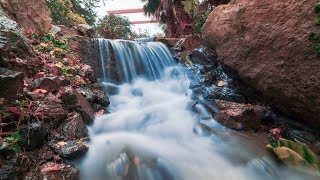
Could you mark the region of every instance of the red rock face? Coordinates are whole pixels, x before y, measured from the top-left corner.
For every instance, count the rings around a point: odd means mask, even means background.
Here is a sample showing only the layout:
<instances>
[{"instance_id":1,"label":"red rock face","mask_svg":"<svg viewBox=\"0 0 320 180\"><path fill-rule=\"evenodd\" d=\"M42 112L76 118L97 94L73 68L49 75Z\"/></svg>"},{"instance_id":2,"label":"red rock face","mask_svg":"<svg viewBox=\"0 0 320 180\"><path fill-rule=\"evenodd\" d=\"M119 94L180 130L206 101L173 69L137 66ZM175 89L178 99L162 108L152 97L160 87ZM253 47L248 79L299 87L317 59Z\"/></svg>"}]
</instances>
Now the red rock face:
<instances>
[{"instance_id":1,"label":"red rock face","mask_svg":"<svg viewBox=\"0 0 320 180\"><path fill-rule=\"evenodd\" d=\"M320 32L314 25L314 20L316 16L312 9L319 0L234 0L227 5L222 5L216 8L210 15L203 29L203 37L211 48L215 48L217 53L225 65L236 71L239 75L240 80L257 91L262 94L266 101L270 103L273 107L290 116L314 127L320 128L320 58L316 56L313 48L313 44L308 40L307 36L309 32Z\"/></svg>"},{"instance_id":2,"label":"red rock face","mask_svg":"<svg viewBox=\"0 0 320 180\"><path fill-rule=\"evenodd\" d=\"M3 8L11 18L17 22L21 28L27 29L30 28L35 29L39 31L47 31L52 27L50 13L44 0L4 0L4 1L0 3Z\"/></svg>"}]
</instances>

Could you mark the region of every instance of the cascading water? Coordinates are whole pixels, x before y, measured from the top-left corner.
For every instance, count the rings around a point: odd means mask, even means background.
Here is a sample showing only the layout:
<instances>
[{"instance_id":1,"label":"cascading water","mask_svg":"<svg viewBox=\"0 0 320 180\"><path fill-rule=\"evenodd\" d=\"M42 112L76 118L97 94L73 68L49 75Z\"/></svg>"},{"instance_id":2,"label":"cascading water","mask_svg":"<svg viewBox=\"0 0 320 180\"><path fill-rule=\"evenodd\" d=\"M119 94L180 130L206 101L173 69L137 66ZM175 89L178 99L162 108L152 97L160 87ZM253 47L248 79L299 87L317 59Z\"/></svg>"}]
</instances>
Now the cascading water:
<instances>
[{"instance_id":1,"label":"cascading water","mask_svg":"<svg viewBox=\"0 0 320 180\"><path fill-rule=\"evenodd\" d=\"M213 134L205 133L206 129L199 125L199 121L204 121L212 127L224 132L222 127L212 119L203 120L203 116L192 112L189 107L192 96L187 70L183 67L176 65L169 51L163 44L154 42L143 43L128 41L115 41L98 39L97 44L100 50L103 72L103 83L115 83L118 79L118 93L110 97L111 101L110 114L98 117L90 129L90 149L81 166L81 178L98 180L102 179L155 180L172 180L181 179L185 180L242 179L302 179L290 171L290 178L286 170L276 171L273 164L267 160L254 158L254 152L250 152L248 144L242 143L235 138L227 138ZM112 71L108 65L112 64L117 60L117 75L111 75ZM122 77L117 79L116 76Z\"/></svg>"}]
</instances>

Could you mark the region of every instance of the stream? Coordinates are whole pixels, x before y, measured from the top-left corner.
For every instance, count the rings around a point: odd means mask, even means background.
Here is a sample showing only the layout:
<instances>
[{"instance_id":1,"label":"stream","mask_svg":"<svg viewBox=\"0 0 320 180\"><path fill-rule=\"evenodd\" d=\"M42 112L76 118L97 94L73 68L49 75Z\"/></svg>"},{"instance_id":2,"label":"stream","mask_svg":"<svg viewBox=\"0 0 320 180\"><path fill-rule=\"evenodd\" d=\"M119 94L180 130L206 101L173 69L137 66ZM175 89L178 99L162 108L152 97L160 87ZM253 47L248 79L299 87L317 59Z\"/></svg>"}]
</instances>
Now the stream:
<instances>
[{"instance_id":1,"label":"stream","mask_svg":"<svg viewBox=\"0 0 320 180\"><path fill-rule=\"evenodd\" d=\"M163 44L156 42L113 40L96 39L96 43L101 65L101 82L110 96L111 105L108 110L110 113L97 117L90 129L90 150L81 164L81 179L109 179L116 180L120 179L137 180L204 180L223 179L228 180L235 179L239 180L258 179L309 179L300 174L276 165L267 155L263 155L255 145L235 136L225 135L228 130L215 121L203 106L200 114L193 111L192 103L195 99L202 99L202 97L194 97L190 85L192 75L187 67L178 64L173 58L170 52Z\"/></svg>"}]
</instances>

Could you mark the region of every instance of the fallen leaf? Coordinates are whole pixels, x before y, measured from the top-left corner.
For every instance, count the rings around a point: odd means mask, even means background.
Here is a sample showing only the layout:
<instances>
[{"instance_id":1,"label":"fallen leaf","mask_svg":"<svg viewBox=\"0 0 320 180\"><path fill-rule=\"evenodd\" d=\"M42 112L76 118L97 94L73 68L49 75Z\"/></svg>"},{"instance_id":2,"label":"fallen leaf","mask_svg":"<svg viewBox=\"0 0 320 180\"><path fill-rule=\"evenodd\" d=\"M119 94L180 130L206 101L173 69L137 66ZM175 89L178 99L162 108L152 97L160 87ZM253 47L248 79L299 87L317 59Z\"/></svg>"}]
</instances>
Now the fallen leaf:
<instances>
[{"instance_id":1,"label":"fallen leaf","mask_svg":"<svg viewBox=\"0 0 320 180\"><path fill-rule=\"evenodd\" d=\"M59 68L60 68L64 66L64 64L60 62L59 62L54 65Z\"/></svg>"},{"instance_id":2,"label":"fallen leaf","mask_svg":"<svg viewBox=\"0 0 320 180\"><path fill-rule=\"evenodd\" d=\"M66 142L62 141L60 142L59 142L55 145L59 148L67 144Z\"/></svg>"},{"instance_id":3,"label":"fallen leaf","mask_svg":"<svg viewBox=\"0 0 320 180\"><path fill-rule=\"evenodd\" d=\"M219 87L223 87L227 84L223 81L219 81L217 85Z\"/></svg>"},{"instance_id":4,"label":"fallen leaf","mask_svg":"<svg viewBox=\"0 0 320 180\"><path fill-rule=\"evenodd\" d=\"M51 162L49 162L44 164L40 167L40 171L43 172L59 171L61 171L64 167L66 165L62 164L59 164Z\"/></svg>"},{"instance_id":5,"label":"fallen leaf","mask_svg":"<svg viewBox=\"0 0 320 180\"><path fill-rule=\"evenodd\" d=\"M32 92L39 93L47 93L49 91L42 89L37 89Z\"/></svg>"},{"instance_id":6,"label":"fallen leaf","mask_svg":"<svg viewBox=\"0 0 320 180\"><path fill-rule=\"evenodd\" d=\"M103 109L95 113L95 116L99 116L103 115L105 111Z\"/></svg>"},{"instance_id":7,"label":"fallen leaf","mask_svg":"<svg viewBox=\"0 0 320 180\"><path fill-rule=\"evenodd\" d=\"M35 79L44 77L46 73L44 72L40 72L35 75L32 77Z\"/></svg>"},{"instance_id":8,"label":"fallen leaf","mask_svg":"<svg viewBox=\"0 0 320 180\"><path fill-rule=\"evenodd\" d=\"M19 115L23 114L23 112L21 110L19 106L14 106L16 107L6 107L8 108L6 109L12 113Z\"/></svg>"}]
</instances>

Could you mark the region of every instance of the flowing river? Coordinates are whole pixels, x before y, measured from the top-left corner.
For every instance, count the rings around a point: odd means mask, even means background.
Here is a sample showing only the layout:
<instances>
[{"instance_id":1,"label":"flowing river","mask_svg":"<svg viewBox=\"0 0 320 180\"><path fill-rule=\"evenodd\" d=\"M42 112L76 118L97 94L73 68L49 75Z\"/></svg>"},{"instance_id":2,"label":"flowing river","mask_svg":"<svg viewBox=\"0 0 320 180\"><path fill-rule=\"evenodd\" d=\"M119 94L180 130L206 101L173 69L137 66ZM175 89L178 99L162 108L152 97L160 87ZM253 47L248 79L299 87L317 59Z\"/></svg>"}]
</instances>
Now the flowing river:
<instances>
[{"instance_id":1,"label":"flowing river","mask_svg":"<svg viewBox=\"0 0 320 180\"><path fill-rule=\"evenodd\" d=\"M235 179L239 180L258 179L308 179L288 170L277 166L265 156L258 156L254 147L244 140L233 137L225 138L222 134L227 130L210 117L205 119L203 114L209 114L204 107L201 114L193 112L190 104L195 98L189 87L191 82L188 68L176 64L168 49L162 43L151 42L115 41L99 39L96 42L101 65L101 81L105 86L107 92L112 92L110 97L111 105L108 109L111 113L98 117L90 128L90 150L81 164L81 179L105 179L116 180L120 179L137 180L226 180ZM214 133L200 124L207 124L211 129L215 129Z\"/></svg>"}]
</instances>

